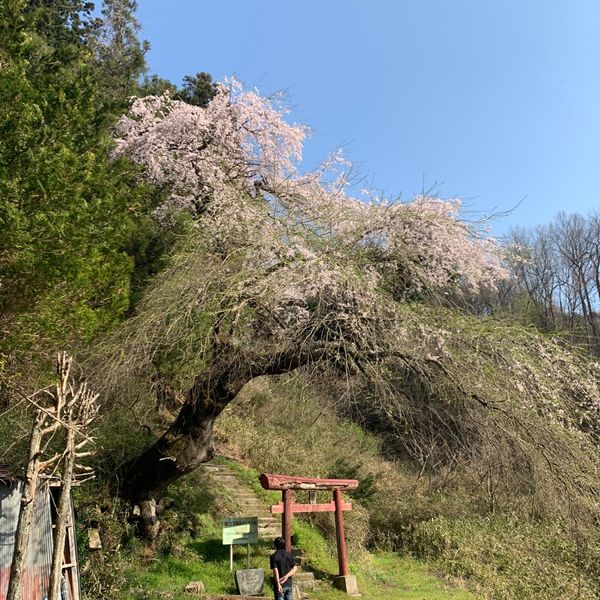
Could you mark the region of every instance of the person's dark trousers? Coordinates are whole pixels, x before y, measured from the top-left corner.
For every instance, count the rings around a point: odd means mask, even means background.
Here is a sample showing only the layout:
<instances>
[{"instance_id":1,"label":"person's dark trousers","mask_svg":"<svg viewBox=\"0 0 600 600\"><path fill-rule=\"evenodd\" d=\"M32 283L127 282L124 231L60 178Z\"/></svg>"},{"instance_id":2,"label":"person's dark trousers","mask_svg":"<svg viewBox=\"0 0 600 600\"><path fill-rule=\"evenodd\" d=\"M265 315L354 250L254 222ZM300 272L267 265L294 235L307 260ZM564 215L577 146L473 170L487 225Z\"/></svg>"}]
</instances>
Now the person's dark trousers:
<instances>
[{"instance_id":1,"label":"person's dark trousers","mask_svg":"<svg viewBox=\"0 0 600 600\"><path fill-rule=\"evenodd\" d=\"M281 595L276 589L275 592L275 600L292 600L293 593L292 595L292 593L293 589L290 585L290 587L283 587L283 591Z\"/></svg>"}]
</instances>

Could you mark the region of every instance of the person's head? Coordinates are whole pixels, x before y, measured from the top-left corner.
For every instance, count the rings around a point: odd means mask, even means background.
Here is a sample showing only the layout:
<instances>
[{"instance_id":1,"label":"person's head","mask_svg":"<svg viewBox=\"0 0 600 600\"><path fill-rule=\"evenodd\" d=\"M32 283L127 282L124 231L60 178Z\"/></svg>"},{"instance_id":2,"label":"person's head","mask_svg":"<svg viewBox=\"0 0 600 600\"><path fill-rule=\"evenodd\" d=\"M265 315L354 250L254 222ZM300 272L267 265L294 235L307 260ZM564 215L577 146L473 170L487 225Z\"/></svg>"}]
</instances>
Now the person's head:
<instances>
[{"instance_id":1,"label":"person's head","mask_svg":"<svg viewBox=\"0 0 600 600\"><path fill-rule=\"evenodd\" d=\"M274 546L277 550L286 548L285 547L285 542L283 538L281 537L276 537L274 541Z\"/></svg>"}]
</instances>

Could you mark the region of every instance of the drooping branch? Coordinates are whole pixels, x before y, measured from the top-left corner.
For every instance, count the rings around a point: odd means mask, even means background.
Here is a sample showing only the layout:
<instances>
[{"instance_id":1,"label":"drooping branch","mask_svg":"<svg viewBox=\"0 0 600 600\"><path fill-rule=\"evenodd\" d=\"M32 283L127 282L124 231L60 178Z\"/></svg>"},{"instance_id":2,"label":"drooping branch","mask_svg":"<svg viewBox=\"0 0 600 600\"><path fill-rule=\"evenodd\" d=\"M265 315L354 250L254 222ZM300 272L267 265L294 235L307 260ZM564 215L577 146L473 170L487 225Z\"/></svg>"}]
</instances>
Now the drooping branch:
<instances>
[{"instance_id":1,"label":"drooping branch","mask_svg":"<svg viewBox=\"0 0 600 600\"><path fill-rule=\"evenodd\" d=\"M302 366L322 360L331 352L333 345L318 344L304 348L245 353L235 352L216 361L196 377L186 396L186 400L177 417L168 429L156 442L140 455L122 467L120 475L125 496L135 503L157 497L171 483L182 475L192 471L202 463L211 459L214 454L212 437L214 421L223 410L237 395L246 383L259 376L280 374L292 371Z\"/></svg>"},{"instance_id":2,"label":"drooping branch","mask_svg":"<svg viewBox=\"0 0 600 600\"><path fill-rule=\"evenodd\" d=\"M298 173L305 128L285 122L282 107L234 84L221 88L205 109L162 97L135 99L130 114L119 121L116 156L125 156L142 166L143 179L171 190L170 200L156 213L162 226L169 227L168 211L191 213L197 227L181 242L168 267L156 276L138 307L138 315L124 325L118 357L107 379L115 382L115 398L147 394L149 381L165 378L177 381L193 377L192 365L203 364L203 371L194 377L176 419L152 445L118 470L120 491L134 504L139 505L145 532L150 538L157 532L156 500L169 484L213 456L213 422L250 379L289 372L304 366L326 363L343 377L374 374L373 365L398 345L390 329L397 327L397 311L388 307L409 293L460 284L473 289L490 286L505 276L495 244L458 218L461 202L420 196L408 204L375 197L356 198L349 195L350 165L337 153L313 173ZM146 386L132 383L146 379Z\"/></svg>"}]
</instances>

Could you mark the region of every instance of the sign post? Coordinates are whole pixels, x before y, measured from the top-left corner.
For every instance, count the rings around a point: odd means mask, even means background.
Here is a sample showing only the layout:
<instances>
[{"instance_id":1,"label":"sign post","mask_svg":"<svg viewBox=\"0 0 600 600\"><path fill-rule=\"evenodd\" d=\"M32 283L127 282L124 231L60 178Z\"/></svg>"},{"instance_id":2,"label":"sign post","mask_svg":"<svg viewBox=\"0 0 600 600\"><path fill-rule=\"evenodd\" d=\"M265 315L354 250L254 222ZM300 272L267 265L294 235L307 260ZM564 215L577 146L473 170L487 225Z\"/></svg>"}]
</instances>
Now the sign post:
<instances>
[{"instance_id":1,"label":"sign post","mask_svg":"<svg viewBox=\"0 0 600 600\"><path fill-rule=\"evenodd\" d=\"M250 544L254 544L258 543L258 517L233 517L224 519L223 526L223 544L230 546L230 570L233 570L233 545L246 545L247 549L247 568L244 570L239 570L235 572L235 580L238 593L244 595L261 595L263 590L265 573L263 569L250 569Z\"/></svg>"},{"instance_id":2,"label":"sign post","mask_svg":"<svg viewBox=\"0 0 600 600\"><path fill-rule=\"evenodd\" d=\"M247 546L247 564L249 569L249 564L250 544L254 544L258 543L258 517L233 517L224 519L223 526L223 545L230 545L230 570L233 570L233 545L240 545L242 544Z\"/></svg>"}]
</instances>

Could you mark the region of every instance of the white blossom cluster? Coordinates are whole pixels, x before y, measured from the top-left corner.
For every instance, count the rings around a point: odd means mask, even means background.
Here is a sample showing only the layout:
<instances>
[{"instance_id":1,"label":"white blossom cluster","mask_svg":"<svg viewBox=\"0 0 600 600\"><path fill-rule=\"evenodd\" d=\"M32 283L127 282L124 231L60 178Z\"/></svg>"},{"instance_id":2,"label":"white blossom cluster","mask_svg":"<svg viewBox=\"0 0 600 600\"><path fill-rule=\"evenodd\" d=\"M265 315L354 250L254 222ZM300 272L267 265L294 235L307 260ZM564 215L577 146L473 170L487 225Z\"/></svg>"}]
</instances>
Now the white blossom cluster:
<instances>
[{"instance_id":1,"label":"white blossom cluster","mask_svg":"<svg viewBox=\"0 0 600 600\"><path fill-rule=\"evenodd\" d=\"M262 334L276 335L293 327L298 335L321 339L348 338L348 331L361 340L375 321L374 305L382 306L382 288L395 277L415 291L463 286L476 291L482 287L493 288L498 280L507 277L496 243L459 218L460 202L420 196L409 202L395 202L379 198L356 199L348 193L348 165L338 153L313 172L298 173L307 128L285 121L285 112L275 98L263 98L255 91L245 91L233 80L222 86L205 109L161 95L135 99L128 115L119 120L115 156L125 156L142 166L144 179L168 191L168 199L157 212L167 227L169 215L182 210L190 212L202 237L205 255L211 257L205 281L227 287L232 317L240 327L250 311L255 318L247 331L260 325Z\"/></svg>"}]
</instances>

